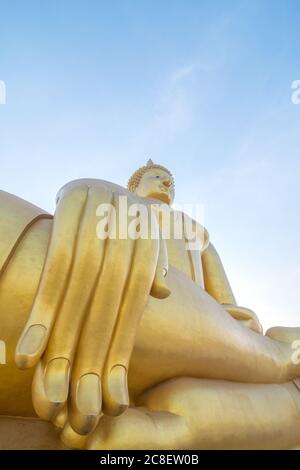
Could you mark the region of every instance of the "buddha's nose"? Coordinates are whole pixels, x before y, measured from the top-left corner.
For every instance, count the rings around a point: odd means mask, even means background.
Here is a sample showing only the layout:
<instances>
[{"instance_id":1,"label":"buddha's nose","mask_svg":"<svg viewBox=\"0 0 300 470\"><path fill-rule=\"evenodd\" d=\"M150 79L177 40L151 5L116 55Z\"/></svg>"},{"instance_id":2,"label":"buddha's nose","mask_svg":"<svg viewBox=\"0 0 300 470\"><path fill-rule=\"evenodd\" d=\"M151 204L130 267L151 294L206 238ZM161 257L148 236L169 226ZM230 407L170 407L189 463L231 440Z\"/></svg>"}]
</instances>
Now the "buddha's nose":
<instances>
[{"instance_id":1,"label":"buddha's nose","mask_svg":"<svg viewBox=\"0 0 300 470\"><path fill-rule=\"evenodd\" d=\"M168 189L170 187L172 183L170 179L167 179L163 181L163 185L167 187Z\"/></svg>"}]
</instances>

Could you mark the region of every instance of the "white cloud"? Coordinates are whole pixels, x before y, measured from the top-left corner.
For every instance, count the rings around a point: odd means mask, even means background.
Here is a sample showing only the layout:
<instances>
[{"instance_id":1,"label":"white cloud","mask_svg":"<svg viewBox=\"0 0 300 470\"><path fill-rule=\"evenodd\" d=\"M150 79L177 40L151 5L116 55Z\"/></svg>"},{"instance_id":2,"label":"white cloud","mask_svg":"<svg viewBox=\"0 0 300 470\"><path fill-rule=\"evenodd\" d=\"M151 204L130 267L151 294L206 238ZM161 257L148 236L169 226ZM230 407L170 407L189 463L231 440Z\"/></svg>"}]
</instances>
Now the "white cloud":
<instances>
[{"instance_id":1,"label":"white cloud","mask_svg":"<svg viewBox=\"0 0 300 470\"><path fill-rule=\"evenodd\" d=\"M141 148L141 154L146 152L152 155L160 154L162 150L180 134L186 131L193 119L193 107L189 87L189 82L197 71L198 67L196 63L192 63L180 67L169 73L169 74L161 84L161 89L157 92L156 97L152 106L148 122L145 123L143 129L139 131L138 137L134 141L135 148Z\"/></svg>"},{"instance_id":2,"label":"white cloud","mask_svg":"<svg viewBox=\"0 0 300 470\"><path fill-rule=\"evenodd\" d=\"M171 74L171 78L170 81L174 83L179 82L188 77L192 75L196 70L198 66L196 63L192 63L194 64L187 65L179 68L175 70L173 74Z\"/></svg>"}]
</instances>

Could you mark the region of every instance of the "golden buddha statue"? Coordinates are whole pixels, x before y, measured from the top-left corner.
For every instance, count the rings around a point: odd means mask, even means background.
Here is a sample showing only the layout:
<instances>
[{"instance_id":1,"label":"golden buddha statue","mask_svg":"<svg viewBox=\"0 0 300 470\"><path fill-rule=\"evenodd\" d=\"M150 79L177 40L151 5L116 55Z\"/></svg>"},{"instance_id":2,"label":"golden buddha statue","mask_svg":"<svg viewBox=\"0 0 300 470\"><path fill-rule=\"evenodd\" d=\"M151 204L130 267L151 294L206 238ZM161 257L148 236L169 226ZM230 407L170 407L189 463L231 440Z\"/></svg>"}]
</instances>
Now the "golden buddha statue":
<instances>
[{"instance_id":1,"label":"golden buddha statue","mask_svg":"<svg viewBox=\"0 0 300 470\"><path fill-rule=\"evenodd\" d=\"M174 199L174 180L168 169L150 161L130 178L127 189L101 180L85 179L68 183L58 192L55 217L8 193L0 192L0 339L6 346L6 364L0 364L0 448L154 449L290 449L300 447L300 369L299 350L300 328L272 328L265 335L255 313L237 304L220 259L204 228L186 215L170 209L168 213L172 220L191 225L197 244L190 249L184 234L180 239L171 230L169 238L162 236L166 203L170 208ZM129 207L137 206L145 209L156 235L145 237L119 236L122 220L131 223L130 211L121 213L120 197L126 198ZM107 208L107 223L99 224L99 206Z\"/></svg>"}]
</instances>

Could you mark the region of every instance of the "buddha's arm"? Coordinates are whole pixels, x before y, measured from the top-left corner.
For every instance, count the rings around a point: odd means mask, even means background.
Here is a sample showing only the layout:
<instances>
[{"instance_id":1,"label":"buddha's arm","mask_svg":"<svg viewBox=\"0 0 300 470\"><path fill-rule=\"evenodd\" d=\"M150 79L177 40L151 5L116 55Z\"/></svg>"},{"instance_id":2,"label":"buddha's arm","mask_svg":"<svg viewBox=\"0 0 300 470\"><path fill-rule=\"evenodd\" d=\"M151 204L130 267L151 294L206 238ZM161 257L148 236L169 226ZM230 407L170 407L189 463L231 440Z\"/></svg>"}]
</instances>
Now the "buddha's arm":
<instances>
[{"instance_id":1,"label":"buddha's arm","mask_svg":"<svg viewBox=\"0 0 300 470\"><path fill-rule=\"evenodd\" d=\"M210 241L207 247L202 254L202 261L204 281L205 289L217 302L221 304L228 313L235 319L240 321L247 326L255 331L260 333L262 332L262 328L256 315L254 312L247 308L238 306L224 268L219 255L213 244Z\"/></svg>"},{"instance_id":2,"label":"buddha's arm","mask_svg":"<svg viewBox=\"0 0 300 470\"><path fill-rule=\"evenodd\" d=\"M223 304L228 304L237 305L233 292L230 285L224 268L220 258L215 248L211 242L205 250L202 255L202 259L204 279L205 289L218 303Z\"/></svg>"}]
</instances>

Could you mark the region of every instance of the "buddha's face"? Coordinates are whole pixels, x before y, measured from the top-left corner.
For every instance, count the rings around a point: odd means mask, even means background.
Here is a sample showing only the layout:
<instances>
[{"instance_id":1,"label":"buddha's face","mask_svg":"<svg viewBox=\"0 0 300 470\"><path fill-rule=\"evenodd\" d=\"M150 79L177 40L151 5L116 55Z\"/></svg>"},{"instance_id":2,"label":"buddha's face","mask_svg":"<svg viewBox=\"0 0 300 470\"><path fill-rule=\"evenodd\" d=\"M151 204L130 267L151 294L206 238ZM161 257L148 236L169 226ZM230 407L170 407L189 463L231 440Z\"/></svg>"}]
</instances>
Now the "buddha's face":
<instances>
[{"instance_id":1,"label":"buddha's face","mask_svg":"<svg viewBox=\"0 0 300 470\"><path fill-rule=\"evenodd\" d=\"M146 171L143 175L136 190L136 194L141 197L146 197L156 199L164 203L171 205L174 199L174 186L173 181L169 174L165 170L153 168Z\"/></svg>"}]
</instances>

